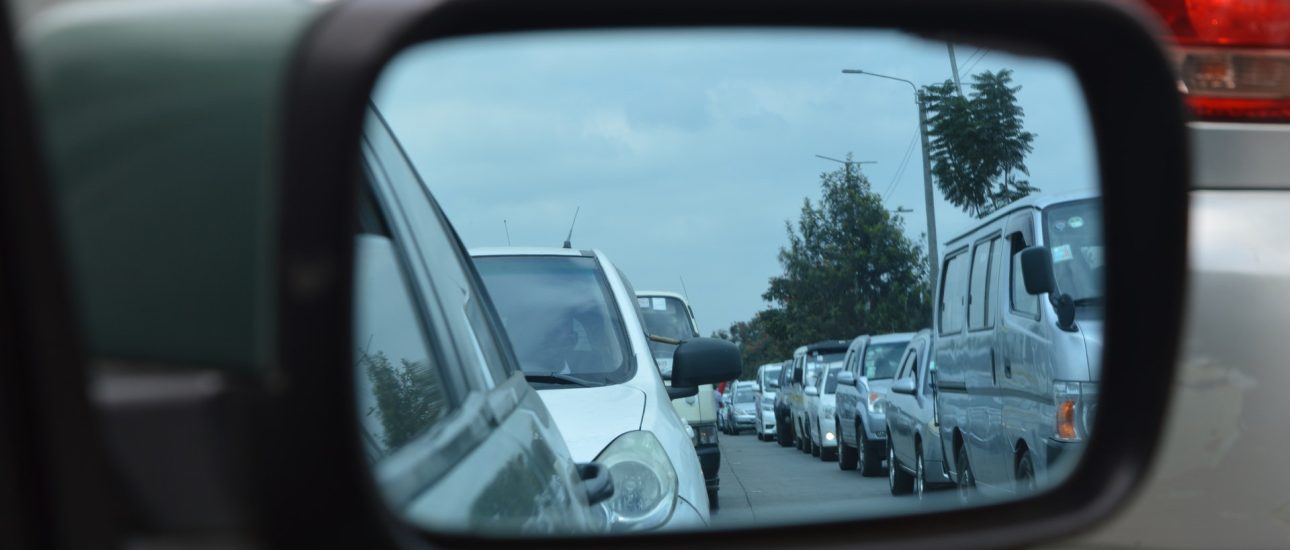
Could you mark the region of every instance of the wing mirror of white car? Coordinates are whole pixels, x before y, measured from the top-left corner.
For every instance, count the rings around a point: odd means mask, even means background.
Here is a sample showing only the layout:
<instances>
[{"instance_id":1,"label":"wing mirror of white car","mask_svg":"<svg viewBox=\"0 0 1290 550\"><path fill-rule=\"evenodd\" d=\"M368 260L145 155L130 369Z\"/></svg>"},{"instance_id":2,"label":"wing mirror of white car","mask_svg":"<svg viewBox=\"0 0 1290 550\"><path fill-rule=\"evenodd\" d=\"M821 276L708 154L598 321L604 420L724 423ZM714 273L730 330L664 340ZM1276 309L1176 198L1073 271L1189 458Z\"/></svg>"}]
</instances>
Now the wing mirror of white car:
<instances>
[{"instance_id":1,"label":"wing mirror of white car","mask_svg":"<svg viewBox=\"0 0 1290 550\"><path fill-rule=\"evenodd\" d=\"M818 396L819 392L817 388L813 386L809 386L805 388L804 392L806 396Z\"/></svg>"},{"instance_id":2,"label":"wing mirror of white car","mask_svg":"<svg viewBox=\"0 0 1290 550\"><path fill-rule=\"evenodd\" d=\"M914 380L911 378L904 378L892 384L891 389L892 393L913 394L915 390Z\"/></svg>"},{"instance_id":3,"label":"wing mirror of white car","mask_svg":"<svg viewBox=\"0 0 1290 550\"><path fill-rule=\"evenodd\" d=\"M856 379L853 373L845 371L838 374L836 380L838 385L856 386Z\"/></svg>"},{"instance_id":4,"label":"wing mirror of white car","mask_svg":"<svg viewBox=\"0 0 1290 550\"><path fill-rule=\"evenodd\" d=\"M723 340L699 337L680 342L673 354L672 386L682 387L716 383L738 377L742 371L742 361L739 349L733 343Z\"/></svg>"}]
</instances>

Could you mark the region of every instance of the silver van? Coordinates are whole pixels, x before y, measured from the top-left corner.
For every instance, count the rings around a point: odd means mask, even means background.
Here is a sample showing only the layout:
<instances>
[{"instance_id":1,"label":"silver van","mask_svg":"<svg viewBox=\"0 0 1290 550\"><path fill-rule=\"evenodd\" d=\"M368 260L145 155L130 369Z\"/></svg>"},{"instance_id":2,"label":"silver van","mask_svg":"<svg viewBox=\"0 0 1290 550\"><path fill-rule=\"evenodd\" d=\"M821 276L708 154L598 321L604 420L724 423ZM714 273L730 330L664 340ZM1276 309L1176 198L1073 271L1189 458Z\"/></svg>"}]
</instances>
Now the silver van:
<instances>
[{"instance_id":1,"label":"silver van","mask_svg":"<svg viewBox=\"0 0 1290 550\"><path fill-rule=\"evenodd\" d=\"M974 486L983 494L1006 495L1059 481L1047 478L1055 466L1068 467L1086 440L1096 406L1102 347L1103 301L1103 245L1100 200L1093 194L1025 198L998 211L972 230L946 243L934 317L936 386L947 473L964 492Z\"/></svg>"}]
</instances>

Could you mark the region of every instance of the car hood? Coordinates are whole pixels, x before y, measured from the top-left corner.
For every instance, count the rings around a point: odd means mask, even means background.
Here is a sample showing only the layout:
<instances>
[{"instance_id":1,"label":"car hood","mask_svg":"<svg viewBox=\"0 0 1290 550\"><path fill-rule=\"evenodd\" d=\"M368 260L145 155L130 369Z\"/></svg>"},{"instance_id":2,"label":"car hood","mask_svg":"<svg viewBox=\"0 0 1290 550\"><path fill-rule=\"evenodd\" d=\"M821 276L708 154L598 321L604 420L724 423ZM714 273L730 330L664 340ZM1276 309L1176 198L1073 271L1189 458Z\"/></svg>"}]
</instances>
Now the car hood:
<instances>
[{"instance_id":1,"label":"car hood","mask_svg":"<svg viewBox=\"0 0 1290 550\"><path fill-rule=\"evenodd\" d=\"M624 432L641 429L645 403L645 393L629 385L617 384L609 386L589 388L565 388L540 390L538 393L554 420L576 462L588 462L594 459L607 445Z\"/></svg>"},{"instance_id":2,"label":"car hood","mask_svg":"<svg viewBox=\"0 0 1290 550\"><path fill-rule=\"evenodd\" d=\"M735 405L734 404L735 411L739 413L753 414L756 409L755 403L740 403Z\"/></svg>"}]
</instances>

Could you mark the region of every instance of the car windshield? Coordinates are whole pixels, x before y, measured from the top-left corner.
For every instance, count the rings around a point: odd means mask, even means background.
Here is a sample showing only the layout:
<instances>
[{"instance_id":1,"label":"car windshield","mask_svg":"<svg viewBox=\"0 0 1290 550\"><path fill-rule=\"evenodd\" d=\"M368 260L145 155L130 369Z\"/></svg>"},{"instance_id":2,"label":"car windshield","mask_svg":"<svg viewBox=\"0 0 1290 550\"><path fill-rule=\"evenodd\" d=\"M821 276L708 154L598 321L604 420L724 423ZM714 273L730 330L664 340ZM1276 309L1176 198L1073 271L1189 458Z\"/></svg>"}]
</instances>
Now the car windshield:
<instances>
[{"instance_id":1,"label":"car windshield","mask_svg":"<svg viewBox=\"0 0 1290 550\"><path fill-rule=\"evenodd\" d=\"M767 368L759 381L764 392L765 391L773 391L778 383L779 376L781 371L781 367L775 367L771 368Z\"/></svg>"},{"instance_id":2,"label":"car windshield","mask_svg":"<svg viewBox=\"0 0 1290 550\"><path fill-rule=\"evenodd\" d=\"M638 307L646 332L653 335L682 340L690 339L697 336L686 304L677 298L666 296L637 296ZM657 359L671 359L676 346L650 340L649 345L653 356Z\"/></svg>"},{"instance_id":3,"label":"car windshield","mask_svg":"<svg viewBox=\"0 0 1290 550\"><path fill-rule=\"evenodd\" d=\"M1102 223L1100 205L1098 201L1090 199L1051 206L1044 210L1045 237L1052 254L1054 272L1058 294L1069 294L1077 306L1100 306L1103 297L1104 257L1104 248L1101 230Z\"/></svg>"},{"instance_id":4,"label":"car windshield","mask_svg":"<svg viewBox=\"0 0 1290 550\"><path fill-rule=\"evenodd\" d=\"M499 256L475 258L476 266L494 303L524 372L531 375L558 374L571 376L594 383L606 384L626 381L633 374L631 356L618 311L612 304L611 293L595 259L590 257L538 256Z\"/></svg>"},{"instance_id":5,"label":"car windshield","mask_svg":"<svg viewBox=\"0 0 1290 550\"><path fill-rule=\"evenodd\" d=\"M834 394L837 386L836 377L841 370L841 365L831 366L827 372L823 394Z\"/></svg>"},{"instance_id":6,"label":"car windshield","mask_svg":"<svg viewBox=\"0 0 1290 550\"><path fill-rule=\"evenodd\" d=\"M895 343L888 343L872 344L867 347L864 358L864 376L869 380L888 379L894 377L907 342L899 342Z\"/></svg>"},{"instance_id":7,"label":"car windshield","mask_svg":"<svg viewBox=\"0 0 1290 550\"><path fill-rule=\"evenodd\" d=\"M735 392L734 401L736 403L754 403L755 394L750 387L744 387L739 389Z\"/></svg>"},{"instance_id":8,"label":"car windshield","mask_svg":"<svg viewBox=\"0 0 1290 550\"><path fill-rule=\"evenodd\" d=\"M819 373L826 367L831 368L836 365L840 366L845 356L845 352L832 352L834 353L820 354L816 353L808 356L806 364L806 381L807 385L819 385Z\"/></svg>"}]
</instances>

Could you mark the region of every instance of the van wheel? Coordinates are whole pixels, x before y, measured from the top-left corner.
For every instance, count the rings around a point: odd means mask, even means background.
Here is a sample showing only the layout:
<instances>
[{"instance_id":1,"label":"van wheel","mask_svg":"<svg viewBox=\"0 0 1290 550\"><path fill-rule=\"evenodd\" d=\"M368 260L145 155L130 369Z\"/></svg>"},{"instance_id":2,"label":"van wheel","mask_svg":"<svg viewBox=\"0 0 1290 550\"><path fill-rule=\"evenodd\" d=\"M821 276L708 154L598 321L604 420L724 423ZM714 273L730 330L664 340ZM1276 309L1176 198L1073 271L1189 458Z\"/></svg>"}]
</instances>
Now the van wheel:
<instances>
[{"instance_id":1,"label":"van wheel","mask_svg":"<svg viewBox=\"0 0 1290 550\"><path fill-rule=\"evenodd\" d=\"M862 475L866 477L875 477L883 473L882 466L882 461L884 457L880 454L882 450L875 444L866 438L864 431L863 426L858 424L857 428L858 460L858 465Z\"/></svg>"},{"instance_id":2,"label":"van wheel","mask_svg":"<svg viewBox=\"0 0 1290 550\"><path fill-rule=\"evenodd\" d=\"M966 449L961 447L956 454L957 486L957 492L961 503L965 504L970 503L975 489L975 479L970 466L967 454Z\"/></svg>"},{"instance_id":3,"label":"van wheel","mask_svg":"<svg viewBox=\"0 0 1290 550\"><path fill-rule=\"evenodd\" d=\"M892 495L903 495L908 494L913 490L914 478L910 474L905 472L899 465L894 453L894 447L889 439L887 442L888 454L888 473L889 487Z\"/></svg>"},{"instance_id":4,"label":"van wheel","mask_svg":"<svg viewBox=\"0 0 1290 550\"><path fill-rule=\"evenodd\" d=\"M913 481L913 491L919 500L923 499L925 492L925 472L923 455L920 444L916 446L916 460L915 471Z\"/></svg>"},{"instance_id":5,"label":"van wheel","mask_svg":"<svg viewBox=\"0 0 1290 550\"><path fill-rule=\"evenodd\" d=\"M1020 494L1025 495L1032 494L1037 491L1037 485L1035 479L1033 462L1029 452L1024 452L1018 463L1016 471L1016 484L1017 490Z\"/></svg>"},{"instance_id":6,"label":"van wheel","mask_svg":"<svg viewBox=\"0 0 1290 550\"><path fill-rule=\"evenodd\" d=\"M718 489L712 488L707 489L707 493L709 501L709 509L715 509L719 508Z\"/></svg>"},{"instance_id":7,"label":"van wheel","mask_svg":"<svg viewBox=\"0 0 1290 550\"><path fill-rule=\"evenodd\" d=\"M823 453L822 452L822 447L813 441L812 440L811 447L811 455L814 457L821 457Z\"/></svg>"}]
</instances>

